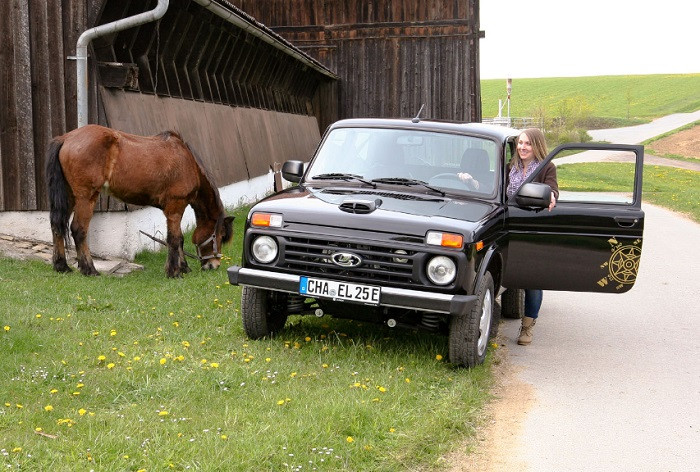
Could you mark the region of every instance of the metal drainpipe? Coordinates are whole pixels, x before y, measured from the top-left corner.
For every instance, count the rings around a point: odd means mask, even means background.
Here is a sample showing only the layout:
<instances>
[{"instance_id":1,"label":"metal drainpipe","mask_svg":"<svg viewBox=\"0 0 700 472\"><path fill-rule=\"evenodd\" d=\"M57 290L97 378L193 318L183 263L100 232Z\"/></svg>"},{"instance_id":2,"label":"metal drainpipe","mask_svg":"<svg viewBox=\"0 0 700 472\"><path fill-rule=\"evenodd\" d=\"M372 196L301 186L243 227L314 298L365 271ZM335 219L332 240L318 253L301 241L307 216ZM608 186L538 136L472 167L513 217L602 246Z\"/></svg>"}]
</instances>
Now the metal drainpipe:
<instances>
[{"instance_id":1,"label":"metal drainpipe","mask_svg":"<svg viewBox=\"0 0 700 472\"><path fill-rule=\"evenodd\" d=\"M88 45L93 39L107 34L114 33L136 26L146 23L158 20L164 15L168 8L169 4L169 0L158 0L156 7L152 10L106 24L91 28L83 32L79 38L76 45L77 83L77 97L78 127L86 126L88 119L88 68L87 59Z\"/></svg>"}]
</instances>

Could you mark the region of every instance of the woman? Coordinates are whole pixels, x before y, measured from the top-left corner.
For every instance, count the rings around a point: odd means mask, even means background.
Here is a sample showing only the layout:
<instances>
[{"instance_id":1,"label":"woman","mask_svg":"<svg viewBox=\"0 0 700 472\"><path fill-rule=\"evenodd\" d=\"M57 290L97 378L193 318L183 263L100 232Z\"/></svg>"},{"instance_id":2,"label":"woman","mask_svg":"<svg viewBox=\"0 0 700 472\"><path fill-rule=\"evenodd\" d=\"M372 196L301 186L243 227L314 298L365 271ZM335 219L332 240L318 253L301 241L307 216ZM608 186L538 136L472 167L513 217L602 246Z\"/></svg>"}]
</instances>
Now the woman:
<instances>
[{"instance_id":1,"label":"woman","mask_svg":"<svg viewBox=\"0 0 700 472\"><path fill-rule=\"evenodd\" d=\"M519 136L516 153L509 163L507 168L508 176L506 193L508 197L512 196L529 176L536 170L547 154L547 148L544 135L541 130L534 128L524 130ZM525 315L522 320L521 330L517 341L519 345L528 345L532 342L534 326L541 306L543 296L542 290L534 289L525 289ZM548 184L552 190L549 211L555 206L559 194L556 171L556 166L550 161L538 174L533 181Z\"/></svg>"}]
</instances>

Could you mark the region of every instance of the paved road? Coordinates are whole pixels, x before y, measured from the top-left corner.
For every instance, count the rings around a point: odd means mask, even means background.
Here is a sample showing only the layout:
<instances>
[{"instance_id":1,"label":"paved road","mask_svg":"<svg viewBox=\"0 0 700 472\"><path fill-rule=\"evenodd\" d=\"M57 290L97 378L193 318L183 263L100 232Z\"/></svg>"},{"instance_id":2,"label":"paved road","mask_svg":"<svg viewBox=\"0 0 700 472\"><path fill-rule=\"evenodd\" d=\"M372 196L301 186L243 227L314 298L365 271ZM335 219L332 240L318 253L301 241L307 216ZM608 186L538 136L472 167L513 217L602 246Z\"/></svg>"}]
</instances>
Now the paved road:
<instances>
[{"instance_id":1,"label":"paved road","mask_svg":"<svg viewBox=\"0 0 700 472\"><path fill-rule=\"evenodd\" d=\"M612 143L625 144L636 144L680 127L686 124L700 120L700 110L690 113L681 113L670 115L654 120L649 123L630 127L611 129L590 130L588 133L595 141L607 141Z\"/></svg>"},{"instance_id":2,"label":"paved road","mask_svg":"<svg viewBox=\"0 0 700 472\"><path fill-rule=\"evenodd\" d=\"M515 345L520 322L508 319L501 327L501 335L507 339L510 362L515 365L518 379L532 386L534 403L526 415L515 447L510 452L510 463L523 464L532 472L563 471L700 471L700 283L700 225L659 207L643 205L646 215L643 250L637 282L629 293L616 295L546 291L533 343L528 348ZM605 140L632 143L646 139L641 133L632 138ZM686 117L690 121L700 119L698 113Z\"/></svg>"},{"instance_id":3,"label":"paved road","mask_svg":"<svg viewBox=\"0 0 700 472\"><path fill-rule=\"evenodd\" d=\"M700 120L700 110L692 113L679 113L660 118L649 123L632 127L613 129L589 130L588 134L596 141L605 141L620 144L637 144L649 139L693 122ZM612 155L607 155L601 158L601 154L594 151L588 151L553 160L556 165L575 163L608 161L613 162L626 160L621 155L619 159ZM691 162L664 158L645 153L644 160L645 164L670 166L690 170L700 171L700 162Z\"/></svg>"}]
</instances>

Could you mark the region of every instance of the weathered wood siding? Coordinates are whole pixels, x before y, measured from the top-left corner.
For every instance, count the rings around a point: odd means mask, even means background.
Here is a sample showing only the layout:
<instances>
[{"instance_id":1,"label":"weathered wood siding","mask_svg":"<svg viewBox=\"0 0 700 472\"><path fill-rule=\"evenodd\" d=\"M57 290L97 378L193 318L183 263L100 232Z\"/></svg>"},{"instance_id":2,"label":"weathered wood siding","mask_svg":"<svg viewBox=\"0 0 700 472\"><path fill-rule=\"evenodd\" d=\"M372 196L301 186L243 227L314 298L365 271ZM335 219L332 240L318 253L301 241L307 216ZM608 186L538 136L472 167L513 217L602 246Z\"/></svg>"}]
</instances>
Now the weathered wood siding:
<instances>
[{"instance_id":1,"label":"weathered wood siding","mask_svg":"<svg viewBox=\"0 0 700 472\"><path fill-rule=\"evenodd\" d=\"M225 145L210 146L218 175L227 177L217 183L222 185L266 173L270 163L280 160L279 151L273 144L284 145L294 157L306 153L311 139L318 141L319 131L309 128L309 123L330 122L337 118L337 89L334 79L309 69L294 57L277 49L250 33L263 25L251 23L244 32L190 0L170 0L169 9L161 21L95 39L89 47L89 121L141 134L163 131L154 125L162 122L156 112L166 113L170 128L179 129L187 141L225 140L229 145L227 133L240 132L242 144L231 153ZM50 139L77 127L76 87L75 48L80 34L87 29L154 8L158 0L0 0L0 211L48 210L48 200L45 189L45 155ZM98 93L103 86L109 86L110 94L125 94L121 106L106 107L102 100L105 93ZM235 119L270 128L257 130L262 143L256 146L254 133L229 122ZM155 96L168 97L178 101L177 107L148 109ZM207 116L229 123L227 130L215 125L222 135L204 131ZM238 111L214 113L202 103L247 109ZM123 209L124 205L101 198L98 209ZM234 9L226 0L214 0L225 8ZM249 113L249 109L266 110L274 113ZM172 123L171 118L184 120L184 124Z\"/></svg>"},{"instance_id":2,"label":"weathered wood siding","mask_svg":"<svg viewBox=\"0 0 700 472\"><path fill-rule=\"evenodd\" d=\"M344 0L238 0L237 5L303 50L323 63L340 76L339 113L340 117L412 117L424 103L424 117L465 121L481 121L479 62L479 21L478 0L371 0L363 2L348 2Z\"/></svg>"},{"instance_id":3,"label":"weathered wood siding","mask_svg":"<svg viewBox=\"0 0 700 472\"><path fill-rule=\"evenodd\" d=\"M0 3L0 210L26 210L47 209L47 201L44 182L44 153L51 138L77 126L75 103L75 63L67 58L75 53L75 45L88 20L88 11L94 12L96 8L88 9L86 0L45 1L41 0L5 0Z\"/></svg>"},{"instance_id":4,"label":"weathered wood siding","mask_svg":"<svg viewBox=\"0 0 700 472\"><path fill-rule=\"evenodd\" d=\"M150 135L165 130L177 131L203 162L217 186L245 180L268 173L273 164L292 159L307 161L320 141L318 122L314 116L280 112L247 107L231 107L219 104L186 101L168 97L148 96L132 92L124 92L102 88L103 102L111 127L135 134Z\"/></svg>"}]
</instances>

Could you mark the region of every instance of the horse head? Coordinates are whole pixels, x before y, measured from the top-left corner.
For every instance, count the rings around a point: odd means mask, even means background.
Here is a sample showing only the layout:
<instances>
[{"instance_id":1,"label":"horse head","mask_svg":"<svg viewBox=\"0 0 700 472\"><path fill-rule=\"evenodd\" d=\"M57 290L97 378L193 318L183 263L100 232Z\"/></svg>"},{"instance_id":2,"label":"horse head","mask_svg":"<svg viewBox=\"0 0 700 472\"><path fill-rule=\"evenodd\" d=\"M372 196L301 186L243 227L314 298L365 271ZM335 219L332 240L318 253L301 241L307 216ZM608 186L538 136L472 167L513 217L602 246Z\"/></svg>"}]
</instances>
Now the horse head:
<instances>
[{"instance_id":1,"label":"horse head","mask_svg":"<svg viewBox=\"0 0 700 472\"><path fill-rule=\"evenodd\" d=\"M220 216L214 220L208 220L203 222L199 222L193 234L192 239L197 251L197 255L200 261L203 270L209 270L216 269L220 266L222 255L221 251L223 245L231 241L233 236L233 231L232 224L234 220L234 216L225 216L223 211Z\"/></svg>"}]
</instances>

